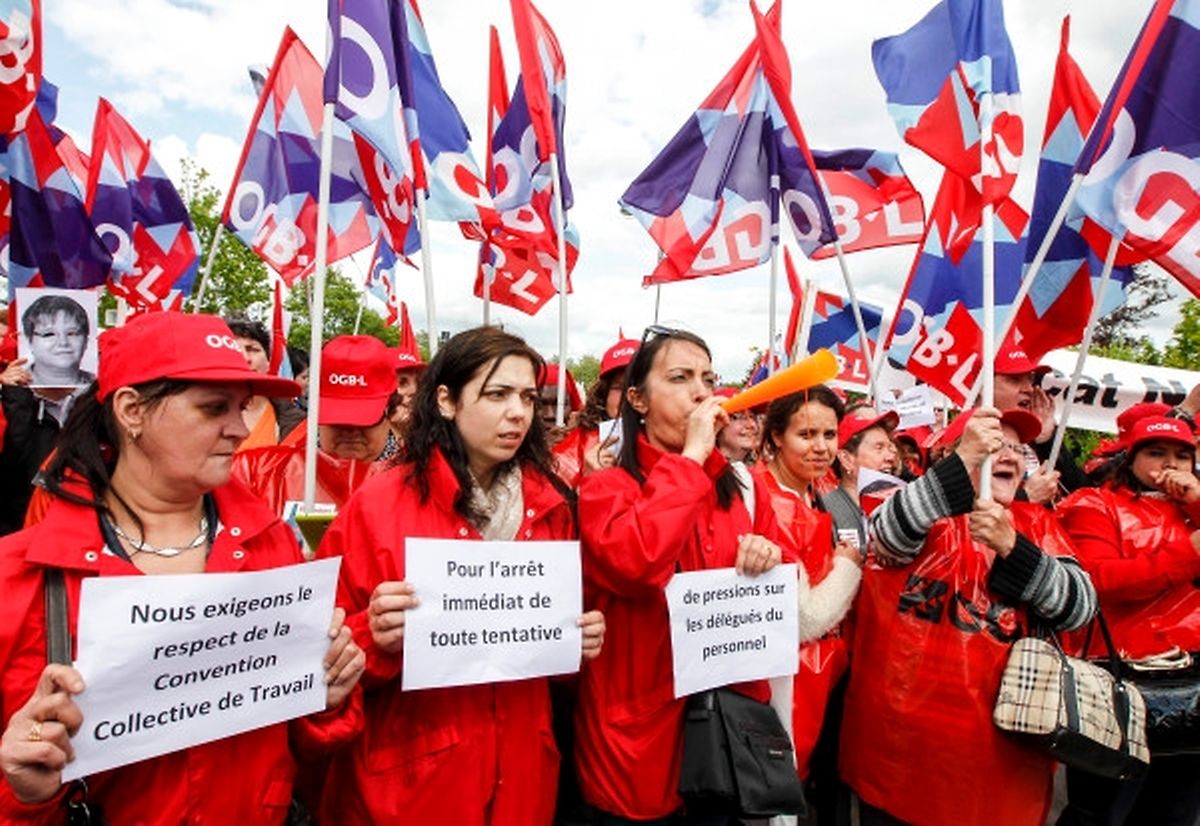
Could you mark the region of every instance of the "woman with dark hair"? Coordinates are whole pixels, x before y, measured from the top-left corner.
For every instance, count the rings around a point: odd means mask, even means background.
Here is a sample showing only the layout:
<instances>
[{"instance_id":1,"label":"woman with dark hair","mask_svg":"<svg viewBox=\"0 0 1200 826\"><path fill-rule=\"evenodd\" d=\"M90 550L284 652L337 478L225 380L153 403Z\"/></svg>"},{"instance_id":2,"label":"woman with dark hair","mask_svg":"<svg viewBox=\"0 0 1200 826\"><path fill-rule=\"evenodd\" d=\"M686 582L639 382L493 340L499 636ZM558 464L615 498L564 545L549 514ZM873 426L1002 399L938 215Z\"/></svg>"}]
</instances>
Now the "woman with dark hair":
<instances>
[{"instance_id":1,"label":"woman with dark hair","mask_svg":"<svg viewBox=\"0 0 1200 826\"><path fill-rule=\"evenodd\" d=\"M1195 434L1186 422L1155 410L1130 423L1122 440L1125 450L1106 485L1078 490L1057 507L1061 522L1075 543L1082 566L1091 574L1117 647L1127 659L1138 660L1180 649L1200 657L1200 482L1195 473ZM1200 812L1200 756L1153 754L1148 773L1135 780L1115 781L1068 769L1069 805L1059 824L1194 824ZM1098 639L1089 653L1102 653Z\"/></svg>"},{"instance_id":2,"label":"woman with dark hair","mask_svg":"<svg viewBox=\"0 0 1200 826\"><path fill-rule=\"evenodd\" d=\"M419 596L405 578L405 539L411 537L496 540L568 540L576 534L569 491L554 473L543 425L536 414L541 357L521 339L491 326L461 332L442 345L423 374L414 398L400 463L368 482L355 494L328 531L317 553L321 556L343 555L339 602L346 607L356 640L369 652L365 683L366 735L334 758L321 811L330 823L363 824L399 822L472 824L548 824L553 816L559 759L552 734L548 681L544 678L403 692L401 686L403 640L406 612L419 609ZM595 610L581 616L584 658L600 652L605 619Z\"/></svg>"},{"instance_id":3,"label":"woman with dark hair","mask_svg":"<svg viewBox=\"0 0 1200 826\"><path fill-rule=\"evenodd\" d=\"M833 817L837 803L836 750L841 682L848 666L847 645L838 628L850 607L861 580L862 557L854 543L838 541L834 524L815 490L815 484L829 473L837 450L839 425L844 407L837 395L823 384L773 401L768 407L763 429L764 451L771 458L753 471L767 492L772 510L801 560L801 666L794 679L773 684L777 700L792 733L799 772L810 779L811 798L822 822Z\"/></svg>"},{"instance_id":4,"label":"woman with dark hair","mask_svg":"<svg viewBox=\"0 0 1200 826\"><path fill-rule=\"evenodd\" d=\"M576 733L576 758L584 800L598 810L599 823L667 822L683 805L677 791L680 774L685 700L674 697L668 614L664 588L676 572L731 567L753 577L794 556L781 547L778 527L761 494L754 514L747 510L736 475L715 445L717 431L729 421L713 394L714 378L709 350L700 338L687 332L653 326L628 367L625 405L621 415L623 434L619 465L584 477L579 504L586 593L605 614L610 632L605 655L586 664L581 674ZM739 685L742 692L764 702L771 696L766 681ZM693 812L682 822L700 822Z\"/></svg>"},{"instance_id":5,"label":"woman with dark hair","mask_svg":"<svg viewBox=\"0 0 1200 826\"><path fill-rule=\"evenodd\" d=\"M67 620L75 640L82 580L93 577L258 571L303 561L291 531L229 476L234 449L246 432L240 410L252 394L294 393L292 382L249 372L228 327L212 316L152 312L102 335L99 378L73 410L46 475L54 501L40 524L0 541L0 593L4 594L0 665L5 676L0 701L5 723L0 760L7 781L0 789L0 822L66 822L65 800L83 790L111 823L283 823L288 811L295 767L288 740L304 752L355 735L361 722L359 702L348 703L365 662L336 609L325 662L329 713L261 728L86 777L86 787L61 783L61 771L72 755L71 738L84 722L74 696L84 689L81 675L68 665L47 664L48 622L44 583L48 571L61 571L68 602Z\"/></svg>"}]
</instances>

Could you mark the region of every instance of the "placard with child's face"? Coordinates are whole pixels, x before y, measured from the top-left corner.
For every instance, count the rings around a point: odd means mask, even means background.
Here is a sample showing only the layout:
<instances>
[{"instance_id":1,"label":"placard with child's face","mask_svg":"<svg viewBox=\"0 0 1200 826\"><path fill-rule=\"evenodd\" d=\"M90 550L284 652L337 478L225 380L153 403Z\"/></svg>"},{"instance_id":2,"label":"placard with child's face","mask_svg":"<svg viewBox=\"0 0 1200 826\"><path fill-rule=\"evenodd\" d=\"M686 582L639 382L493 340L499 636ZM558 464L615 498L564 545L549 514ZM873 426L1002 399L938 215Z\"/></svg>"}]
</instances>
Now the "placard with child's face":
<instances>
[{"instance_id":1,"label":"placard with child's face","mask_svg":"<svg viewBox=\"0 0 1200 826\"><path fill-rule=\"evenodd\" d=\"M18 356L27 360L26 367L32 375L31 387L71 387L86 386L94 380L98 362L98 295L95 291L46 288L17 288L16 293L17 316L19 320Z\"/></svg>"}]
</instances>

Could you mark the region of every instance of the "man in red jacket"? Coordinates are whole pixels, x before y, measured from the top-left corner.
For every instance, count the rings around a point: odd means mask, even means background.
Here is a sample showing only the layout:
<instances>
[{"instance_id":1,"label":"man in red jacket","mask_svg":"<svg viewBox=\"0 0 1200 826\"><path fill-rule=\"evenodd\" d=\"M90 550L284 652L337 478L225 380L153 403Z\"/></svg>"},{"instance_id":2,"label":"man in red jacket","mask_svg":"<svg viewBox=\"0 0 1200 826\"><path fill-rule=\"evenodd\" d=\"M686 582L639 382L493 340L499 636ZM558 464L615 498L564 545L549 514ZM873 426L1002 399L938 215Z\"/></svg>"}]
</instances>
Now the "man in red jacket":
<instances>
[{"instance_id":1,"label":"man in red jacket","mask_svg":"<svg viewBox=\"0 0 1200 826\"><path fill-rule=\"evenodd\" d=\"M396 389L395 355L381 341L370 336L338 336L322 349L322 363L315 500L340 508L363 481L387 466L399 447L385 414ZM289 502L300 502L304 496L305 445L301 428L283 444L241 452L235 457L233 474L247 483L278 514L284 514Z\"/></svg>"}]
</instances>

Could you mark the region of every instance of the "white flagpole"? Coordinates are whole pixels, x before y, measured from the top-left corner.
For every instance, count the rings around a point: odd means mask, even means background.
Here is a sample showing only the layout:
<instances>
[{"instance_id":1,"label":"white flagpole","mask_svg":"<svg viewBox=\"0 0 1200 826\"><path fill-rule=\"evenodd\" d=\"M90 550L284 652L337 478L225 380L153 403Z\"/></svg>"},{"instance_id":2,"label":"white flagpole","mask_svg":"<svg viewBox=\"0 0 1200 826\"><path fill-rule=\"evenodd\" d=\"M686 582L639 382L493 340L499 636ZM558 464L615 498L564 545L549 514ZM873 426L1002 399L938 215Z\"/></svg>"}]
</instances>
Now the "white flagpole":
<instances>
[{"instance_id":1,"label":"white flagpole","mask_svg":"<svg viewBox=\"0 0 1200 826\"><path fill-rule=\"evenodd\" d=\"M768 375L773 375L775 371L774 350L774 344L776 339L777 325L777 290L779 251L778 234L778 224L773 225L773 233L769 277L769 300L768 304L769 322L769 336L767 357Z\"/></svg>"},{"instance_id":2,"label":"white flagpole","mask_svg":"<svg viewBox=\"0 0 1200 826\"><path fill-rule=\"evenodd\" d=\"M319 177L316 249L314 270L312 274L312 301L310 315L310 375L312 379L308 385L308 414L306 422L306 438L304 488L304 512L313 512L315 497L319 409L320 403L319 394L321 371L321 352L323 341L323 319L325 303L326 272L328 256L328 220L333 143L334 102L327 102L324 106L321 139L321 161Z\"/></svg>"},{"instance_id":3,"label":"white flagpole","mask_svg":"<svg viewBox=\"0 0 1200 826\"><path fill-rule=\"evenodd\" d=\"M1108 249L1087 326L1085 330L1078 354L1074 371L1064 397L1064 403L1060 420L1056 429L1050 454L1044 467L1052 470L1056 465L1062 445L1078 386L1096 326L1101 313L1106 289L1110 280L1120 242L1114 235Z\"/></svg>"},{"instance_id":4,"label":"white flagpole","mask_svg":"<svg viewBox=\"0 0 1200 826\"><path fill-rule=\"evenodd\" d=\"M417 208L418 230L420 236L422 271L425 293L428 345L431 358L436 354L438 346L435 299L432 266L431 240L429 236L426 209L427 189L414 191Z\"/></svg>"},{"instance_id":5,"label":"white flagpole","mask_svg":"<svg viewBox=\"0 0 1200 826\"><path fill-rule=\"evenodd\" d=\"M215 258L225 231L224 223L219 219L212 239L205 264L201 273L200 282L197 286L192 303L192 313L201 313L201 307Z\"/></svg>"},{"instance_id":6,"label":"white flagpole","mask_svg":"<svg viewBox=\"0 0 1200 826\"><path fill-rule=\"evenodd\" d=\"M661 284L656 284L655 287L654 323L657 325L659 321L661 301Z\"/></svg>"},{"instance_id":7,"label":"white flagpole","mask_svg":"<svg viewBox=\"0 0 1200 826\"><path fill-rule=\"evenodd\" d=\"M567 301L567 262L565 238L565 213L557 153L551 152L549 156L554 192L554 215L557 240L559 311L559 364L556 407L556 424L560 427L565 424L567 337L568 306Z\"/></svg>"},{"instance_id":8,"label":"white flagpole","mask_svg":"<svg viewBox=\"0 0 1200 826\"><path fill-rule=\"evenodd\" d=\"M796 340L794 346L796 352L794 358L799 358L801 354L806 356L810 354L809 342L817 297L817 289L814 281L810 279L805 279L803 289L803 301Z\"/></svg>"},{"instance_id":9,"label":"white flagpole","mask_svg":"<svg viewBox=\"0 0 1200 826\"><path fill-rule=\"evenodd\" d=\"M983 348L981 364L982 392L983 405L990 408L994 403L995 320L995 267L994 206L986 202L982 208L983 248L982 273L983 329ZM993 140L993 98L990 92L981 98L981 134L980 139L981 189L985 187L990 167L986 148ZM991 479L992 463L990 455L983 463L980 474L979 499L991 500Z\"/></svg>"},{"instance_id":10,"label":"white flagpole","mask_svg":"<svg viewBox=\"0 0 1200 826\"><path fill-rule=\"evenodd\" d=\"M850 275L844 251L840 241L840 237L836 237L834 244L835 251L846 290L851 303L852 311L868 371L869 398L874 401L877 395L875 376L871 355L870 345L860 307ZM818 172L818 179L827 202L832 198L831 193L826 183L823 173ZM834 229L836 233L836 223Z\"/></svg>"},{"instance_id":11,"label":"white flagpole","mask_svg":"<svg viewBox=\"0 0 1200 826\"><path fill-rule=\"evenodd\" d=\"M1083 174L1075 174L1069 188L1044 237L1035 256L1022 280L1013 302L1011 311L1007 317L997 339L1003 344L1015 324L1019 309L1031 291L1035 279L1044 263L1050 248L1065 220L1083 180ZM972 407L981 390L982 372L964 403L964 410Z\"/></svg>"}]
</instances>

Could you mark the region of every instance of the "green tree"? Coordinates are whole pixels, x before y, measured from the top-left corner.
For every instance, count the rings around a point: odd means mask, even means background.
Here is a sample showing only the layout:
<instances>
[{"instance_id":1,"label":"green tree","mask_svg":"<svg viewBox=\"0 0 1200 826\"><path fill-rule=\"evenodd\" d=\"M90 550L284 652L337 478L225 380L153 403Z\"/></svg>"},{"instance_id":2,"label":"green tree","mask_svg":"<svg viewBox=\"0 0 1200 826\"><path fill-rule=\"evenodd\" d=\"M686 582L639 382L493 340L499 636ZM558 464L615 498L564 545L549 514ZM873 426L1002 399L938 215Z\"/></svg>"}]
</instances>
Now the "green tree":
<instances>
[{"instance_id":1,"label":"green tree","mask_svg":"<svg viewBox=\"0 0 1200 826\"><path fill-rule=\"evenodd\" d=\"M586 390L599 378L600 361L596 356L588 354L576 359L568 359L567 364L569 370L578 384Z\"/></svg>"},{"instance_id":2,"label":"green tree","mask_svg":"<svg viewBox=\"0 0 1200 826\"><path fill-rule=\"evenodd\" d=\"M1162 364L1171 367L1193 370L1200 368L1200 302L1193 298L1184 302L1180 309L1181 318L1174 327L1172 337L1168 342L1163 354Z\"/></svg>"},{"instance_id":3,"label":"green tree","mask_svg":"<svg viewBox=\"0 0 1200 826\"><path fill-rule=\"evenodd\" d=\"M1153 270L1146 263L1133 266L1134 275L1124 305L1099 320L1093 335L1093 346L1088 352L1098 354L1095 346L1104 347L1122 343L1134 352L1152 345L1141 330L1146 322L1156 317L1163 305L1169 305L1171 297L1169 275Z\"/></svg>"},{"instance_id":4,"label":"green tree","mask_svg":"<svg viewBox=\"0 0 1200 826\"><path fill-rule=\"evenodd\" d=\"M322 334L324 342L336 336L354 333L361 292L352 281L333 269L328 269L325 291L325 307ZM310 347L311 329L307 291L303 282L299 282L291 288L285 301L285 306L292 314L292 322L288 338L289 345L306 350ZM359 328L359 334L376 336L390 346L398 345L399 335L398 327L386 325L384 318L372 309L364 308Z\"/></svg>"},{"instance_id":5,"label":"green tree","mask_svg":"<svg viewBox=\"0 0 1200 826\"><path fill-rule=\"evenodd\" d=\"M224 316L241 315L269 323L271 294L267 268L261 259L238 239L226 231L222 237L204 293L200 311ZM183 159L183 197L200 241L200 265L202 270L207 260L212 241L220 222L220 193L209 180L209 173L188 159ZM200 287L198 274L192 300L196 299Z\"/></svg>"}]
</instances>

